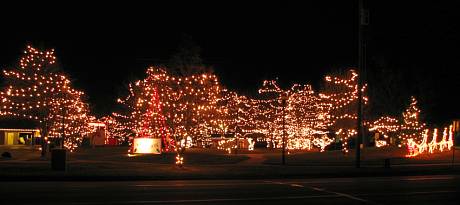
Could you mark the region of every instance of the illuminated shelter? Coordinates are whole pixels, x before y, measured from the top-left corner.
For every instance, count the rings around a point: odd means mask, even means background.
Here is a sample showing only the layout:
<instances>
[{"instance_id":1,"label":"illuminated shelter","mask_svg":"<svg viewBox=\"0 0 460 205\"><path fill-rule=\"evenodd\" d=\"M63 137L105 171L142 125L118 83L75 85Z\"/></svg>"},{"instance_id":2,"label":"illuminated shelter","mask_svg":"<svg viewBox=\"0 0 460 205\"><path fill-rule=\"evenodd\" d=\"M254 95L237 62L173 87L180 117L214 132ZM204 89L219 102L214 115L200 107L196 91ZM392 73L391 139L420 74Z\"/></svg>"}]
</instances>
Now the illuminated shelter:
<instances>
[{"instance_id":1,"label":"illuminated shelter","mask_svg":"<svg viewBox=\"0 0 460 205\"><path fill-rule=\"evenodd\" d=\"M37 142L36 144L36 139L39 139L40 133L38 129L18 129L0 128L0 145L31 145L38 144Z\"/></svg>"},{"instance_id":2,"label":"illuminated shelter","mask_svg":"<svg viewBox=\"0 0 460 205\"><path fill-rule=\"evenodd\" d=\"M28 121L23 120L3 119L0 122L0 145L36 145L40 144L40 131L36 128L34 124Z\"/></svg>"}]
</instances>

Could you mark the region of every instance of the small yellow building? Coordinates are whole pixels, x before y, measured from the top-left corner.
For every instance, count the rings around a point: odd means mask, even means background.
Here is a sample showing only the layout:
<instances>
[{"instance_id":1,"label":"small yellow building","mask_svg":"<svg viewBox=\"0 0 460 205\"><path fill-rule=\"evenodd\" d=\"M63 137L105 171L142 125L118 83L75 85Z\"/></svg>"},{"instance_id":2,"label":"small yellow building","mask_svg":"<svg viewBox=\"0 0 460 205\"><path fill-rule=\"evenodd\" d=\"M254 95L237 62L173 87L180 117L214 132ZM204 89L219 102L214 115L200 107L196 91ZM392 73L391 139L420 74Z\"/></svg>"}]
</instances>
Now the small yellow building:
<instances>
[{"instance_id":1,"label":"small yellow building","mask_svg":"<svg viewBox=\"0 0 460 205\"><path fill-rule=\"evenodd\" d=\"M37 129L14 129L0 128L0 145L28 145L35 144L35 140L40 137L40 131Z\"/></svg>"}]
</instances>

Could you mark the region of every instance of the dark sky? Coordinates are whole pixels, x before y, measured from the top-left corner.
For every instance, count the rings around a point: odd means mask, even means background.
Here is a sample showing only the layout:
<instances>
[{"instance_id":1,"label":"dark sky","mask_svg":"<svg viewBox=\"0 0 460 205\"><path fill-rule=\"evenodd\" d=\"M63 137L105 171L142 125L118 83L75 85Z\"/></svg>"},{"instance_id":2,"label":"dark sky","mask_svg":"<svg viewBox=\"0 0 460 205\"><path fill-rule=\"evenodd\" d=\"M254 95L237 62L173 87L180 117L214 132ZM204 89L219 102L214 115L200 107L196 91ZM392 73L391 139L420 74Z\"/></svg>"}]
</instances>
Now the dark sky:
<instances>
[{"instance_id":1,"label":"dark sky","mask_svg":"<svg viewBox=\"0 0 460 205\"><path fill-rule=\"evenodd\" d=\"M284 1L264 2L207 1L198 3L177 2L165 4L89 3L31 4L26 8L22 6L1 6L0 65L3 68L14 64L27 43L56 49L57 56L65 71L70 74L76 87L86 92L96 114L101 115L110 113L120 92L130 79L139 78L148 64L163 63L175 52L184 33L188 35L202 48L204 61L213 67L224 85L230 88L245 92L254 92L263 79L279 77L282 85L287 86L294 82L311 83L317 87L324 75L333 70L357 65L357 1L326 1L304 3ZM422 73L428 80L427 85L435 91L430 112L439 121L460 116L460 107L457 102L460 76L460 47L459 8L454 2L424 1L371 1L367 3L371 15L367 33L369 59L383 59L386 65L393 68L406 70L407 75Z\"/></svg>"}]
</instances>

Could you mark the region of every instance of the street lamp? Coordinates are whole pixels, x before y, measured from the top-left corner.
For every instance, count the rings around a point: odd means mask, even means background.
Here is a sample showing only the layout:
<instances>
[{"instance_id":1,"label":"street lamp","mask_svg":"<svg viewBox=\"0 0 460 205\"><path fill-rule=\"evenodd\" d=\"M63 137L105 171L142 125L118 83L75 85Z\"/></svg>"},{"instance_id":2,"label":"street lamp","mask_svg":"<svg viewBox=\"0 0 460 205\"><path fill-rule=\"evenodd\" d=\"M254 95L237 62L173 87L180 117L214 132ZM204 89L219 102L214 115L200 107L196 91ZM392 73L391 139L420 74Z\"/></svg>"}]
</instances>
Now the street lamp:
<instances>
[{"instance_id":1,"label":"street lamp","mask_svg":"<svg viewBox=\"0 0 460 205\"><path fill-rule=\"evenodd\" d=\"M358 102L357 109L357 125L356 148L356 165L355 163L356 168L361 168L361 146L363 138L362 112L362 89L363 71L365 66L364 51L363 47L366 45L363 41L363 26L367 26L369 23L369 12L363 8L363 0L359 0L358 4L359 8L359 12L358 21L359 19L358 28L358 83L357 87L358 95L357 104Z\"/></svg>"}]
</instances>

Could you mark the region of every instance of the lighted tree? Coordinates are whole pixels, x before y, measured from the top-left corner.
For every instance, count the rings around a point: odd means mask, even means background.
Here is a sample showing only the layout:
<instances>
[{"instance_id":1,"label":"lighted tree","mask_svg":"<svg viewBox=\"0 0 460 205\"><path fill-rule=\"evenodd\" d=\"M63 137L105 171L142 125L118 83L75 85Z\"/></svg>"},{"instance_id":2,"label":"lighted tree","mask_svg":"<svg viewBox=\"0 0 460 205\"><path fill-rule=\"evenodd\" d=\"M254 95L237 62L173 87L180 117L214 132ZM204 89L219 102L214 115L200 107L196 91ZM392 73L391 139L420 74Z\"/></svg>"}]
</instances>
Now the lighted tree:
<instances>
[{"instance_id":1,"label":"lighted tree","mask_svg":"<svg viewBox=\"0 0 460 205\"><path fill-rule=\"evenodd\" d=\"M313 137L324 137L323 135L327 133L327 125L325 119L326 115L322 111L319 98L318 98L310 85L295 85L289 90L284 90L280 88L275 80L266 80L259 90L259 95L254 98L249 97L230 92L221 98L226 102L224 110L229 113L228 116L233 116L237 115L239 117L228 117L227 124L231 128L237 119L238 126L242 133L261 133L265 135L270 147L277 148L281 148L283 135L286 135L287 149L310 149L313 145L312 141Z\"/></svg>"},{"instance_id":2,"label":"lighted tree","mask_svg":"<svg viewBox=\"0 0 460 205\"><path fill-rule=\"evenodd\" d=\"M148 77L143 80L137 81L128 85L129 89L129 95L123 99L118 99L118 102L124 105L124 106L121 112L113 114L116 123L115 127L119 134L126 138L131 137L161 138L163 147L167 152L170 147L169 130L167 126L163 111L163 106L162 102L166 102L160 98L169 88L166 82L159 82L158 80L160 76L165 75L165 73L154 73L155 71L152 67L147 70ZM160 94L160 89L162 94Z\"/></svg>"},{"instance_id":3,"label":"lighted tree","mask_svg":"<svg viewBox=\"0 0 460 205\"><path fill-rule=\"evenodd\" d=\"M336 132L336 134L342 142L342 149L344 152L348 152L348 140L357 134L356 129L358 89L357 83L358 75L353 69L344 74L333 76L326 76L324 88L320 94L322 110L327 113L325 121L328 121L328 127ZM364 102L366 102L368 98L364 97Z\"/></svg>"},{"instance_id":4,"label":"lighted tree","mask_svg":"<svg viewBox=\"0 0 460 205\"><path fill-rule=\"evenodd\" d=\"M425 124L420 122L419 120L420 112L419 108L417 106L417 102L416 98L412 96L411 101L409 106L403 113L403 123L401 126L401 133L399 137L400 144L406 144L408 140L408 139L412 139L413 141L418 142L423 138L422 134L425 127Z\"/></svg>"},{"instance_id":5,"label":"lighted tree","mask_svg":"<svg viewBox=\"0 0 460 205\"><path fill-rule=\"evenodd\" d=\"M247 133L264 133L262 126L259 126L260 120L259 116L260 110L259 101L243 95L239 95L235 93L233 93L229 103L226 104L229 115L228 114L230 120L229 125L229 129L237 130L237 135L241 136Z\"/></svg>"},{"instance_id":6,"label":"lighted tree","mask_svg":"<svg viewBox=\"0 0 460 205\"><path fill-rule=\"evenodd\" d=\"M219 116L216 120L218 125L217 130L213 130L213 132L218 133L234 132L240 134L242 133L237 131L242 127L239 118L244 115L241 112L241 103L240 96L235 92L226 89L222 89L220 96L217 103Z\"/></svg>"},{"instance_id":7,"label":"lighted tree","mask_svg":"<svg viewBox=\"0 0 460 205\"><path fill-rule=\"evenodd\" d=\"M116 113L115 115L123 122L122 129L129 130L133 130L134 134L139 134L139 124L148 112L149 105L154 104L158 104L161 108L159 113L163 115L165 124L170 134L174 137L176 142L183 139L191 138L195 143L203 141L203 137L206 137L213 128L217 125L219 114L217 107L217 101L220 91L220 86L215 75L208 74L194 75L186 77L174 76L167 73L165 69L157 67L150 67L147 71L147 77L129 86L129 94L126 98L118 100L130 111L127 113ZM155 88L158 95L157 102L153 102L152 95Z\"/></svg>"},{"instance_id":8,"label":"lighted tree","mask_svg":"<svg viewBox=\"0 0 460 205\"><path fill-rule=\"evenodd\" d=\"M270 143L272 148L277 148L281 147L282 143L283 131L283 118L285 118L285 128L287 128L286 124L287 124L286 118L287 112L286 108L287 106L287 102L283 106L282 95L286 95L286 92L279 87L276 80L265 80L262 86L259 90L259 98L256 102L257 107L255 121L259 130L268 137ZM286 137L288 134L286 131Z\"/></svg>"},{"instance_id":9,"label":"lighted tree","mask_svg":"<svg viewBox=\"0 0 460 205\"><path fill-rule=\"evenodd\" d=\"M160 104L158 92L156 87L150 88L151 87L146 87L144 92L147 102L146 110L142 111L138 110L137 114L141 115L137 118L136 125L136 131L137 137L160 138L162 139L162 144L165 145L165 151L169 151L169 133L165 123L165 119L163 115L161 106ZM142 100L138 99L140 101Z\"/></svg>"},{"instance_id":10,"label":"lighted tree","mask_svg":"<svg viewBox=\"0 0 460 205\"><path fill-rule=\"evenodd\" d=\"M46 140L43 140L43 146L48 138L57 139L64 140L63 145L71 151L78 146L82 139L82 135L86 135L89 130L88 123L88 105L83 101L84 93L72 88L70 81L58 68L55 64L56 58L54 55L54 50L45 51L41 51L30 46L28 46L20 60L18 67L3 71L5 82L3 90L0 94L1 100L1 115L6 116L31 119L39 123L41 135Z\"/></svg>"},{"instance_id":11,"label":"lighted tree","mask_svg":"<svg viewBox=\"0 0 460 205\"><path fill-rule=\"evenodd\" d=\"M296 85L291 88L288 101L288 117L290 126L290 130L293 130L293 134L298 137L305 136L311 137L314 133L314 129L317 123L317 99L311 86L309 85Z\"/></svg>"},{"instance_id":12,"label":"lighted tree","mask_svg":"<svg viewBox=\"0 0 460 205\"><path fill-rule=\"evenodd\" d=\"M288 132L290 137L288 143L290 148L303 149L310 149L312 144L313 138L318 137L323 137L323 135L327 133L326 124L323 118L323 115L319 106L320 101L310 85L301 85L295 84L289 92L288 104L287 107L288 114L287 118L289 127Z\"/></svg>"}]
</instances>

